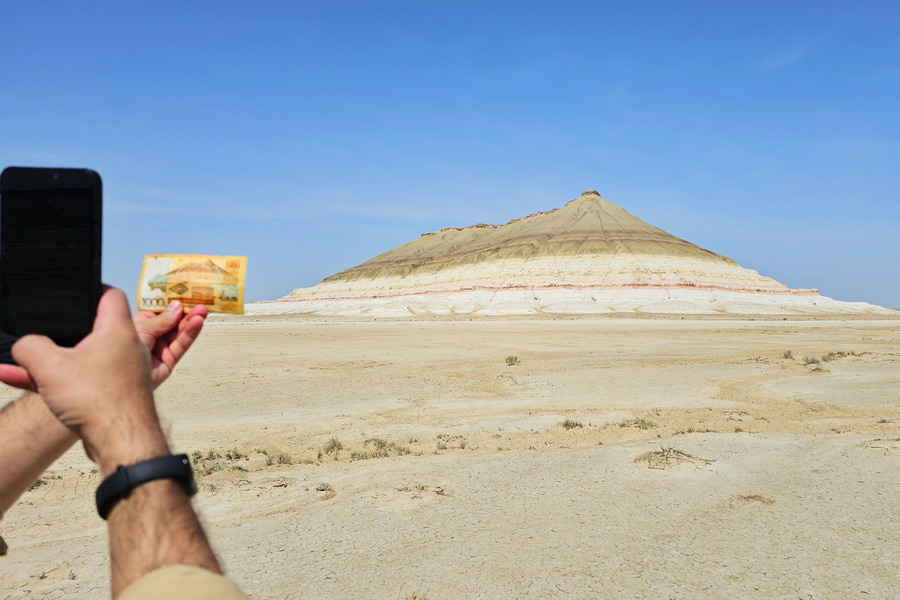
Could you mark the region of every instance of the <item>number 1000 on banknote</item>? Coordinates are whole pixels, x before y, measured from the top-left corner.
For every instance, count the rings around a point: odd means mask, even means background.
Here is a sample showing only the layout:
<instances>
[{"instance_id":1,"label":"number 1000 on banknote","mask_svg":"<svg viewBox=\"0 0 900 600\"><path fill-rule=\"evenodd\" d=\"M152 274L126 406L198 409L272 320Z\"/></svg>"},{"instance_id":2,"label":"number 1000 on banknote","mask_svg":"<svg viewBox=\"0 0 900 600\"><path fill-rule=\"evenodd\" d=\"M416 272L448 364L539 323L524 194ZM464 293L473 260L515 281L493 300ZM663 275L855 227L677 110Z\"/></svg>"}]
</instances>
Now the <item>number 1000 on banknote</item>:
<instances>
[{"instance_id":1,"label":"number 1000 on banknote","mask_svg":"<svg viewBox=\"0 0 900 600\"><path fill-rule=\"evenodd\" d=\"M170 255L161 254L145 256L138 292L138 310L161 312L174 300L180 300L187 310L196 305L203 304L212 312L244 314L244 291L247 257L240 256L184 255Z\"/></svg>"}]
</instances>

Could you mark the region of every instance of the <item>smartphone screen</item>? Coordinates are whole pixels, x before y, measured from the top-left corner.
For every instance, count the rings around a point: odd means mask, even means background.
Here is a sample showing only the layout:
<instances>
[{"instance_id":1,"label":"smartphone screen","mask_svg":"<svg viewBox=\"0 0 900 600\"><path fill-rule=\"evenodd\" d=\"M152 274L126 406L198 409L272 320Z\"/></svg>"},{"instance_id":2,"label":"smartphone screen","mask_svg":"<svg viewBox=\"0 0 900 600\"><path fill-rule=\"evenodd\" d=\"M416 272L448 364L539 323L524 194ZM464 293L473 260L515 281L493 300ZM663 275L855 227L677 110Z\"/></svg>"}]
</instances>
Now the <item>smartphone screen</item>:
<instances>
[{"instance_id":1,"label":"smartphone screen","mask_svg":"<svg viewBox=\"0 0 900 600\"><path fill-rule=\"evenodd\" d=\"M73 346L91 331L99 297L100 219L100 179L92 171L61 169L9 169L4 173L0 213L0 302L2 306L0 328L6 334L15 338L32 333L47 335L60 345Z\"/></svg>"}]
</instances>

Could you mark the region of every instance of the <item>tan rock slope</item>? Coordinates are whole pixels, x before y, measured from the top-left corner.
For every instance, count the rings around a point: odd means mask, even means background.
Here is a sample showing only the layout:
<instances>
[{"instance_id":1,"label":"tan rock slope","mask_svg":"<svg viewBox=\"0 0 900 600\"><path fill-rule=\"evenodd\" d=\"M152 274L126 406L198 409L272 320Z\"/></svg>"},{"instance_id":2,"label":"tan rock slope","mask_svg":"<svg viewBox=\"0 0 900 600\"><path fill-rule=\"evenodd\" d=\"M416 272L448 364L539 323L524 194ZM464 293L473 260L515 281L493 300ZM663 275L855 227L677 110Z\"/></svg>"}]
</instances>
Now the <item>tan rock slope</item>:
<instances>
[{"instance_id":1,"label":"tan rock slope","mask_svg":"<svg viewBox=\"0 0 900 600\"><path fill-rule=\"evenodd\" d=\"M708 314L717 313L891 312L871 304L839 302L820 296L817 290L794 290L755 271L741 267L731 259L696 246L647 223L601 197L595 190L587 190L577 199L560 208L515 219L502 226L481 224L429 233L354 267L329 277L314 287L298 289L278 301L251 304L248 311L255 314L312 313L325 315L362 315L405 316L417 314L466 314L609 313L627 312Z\"/></svg>"}]
</instances>

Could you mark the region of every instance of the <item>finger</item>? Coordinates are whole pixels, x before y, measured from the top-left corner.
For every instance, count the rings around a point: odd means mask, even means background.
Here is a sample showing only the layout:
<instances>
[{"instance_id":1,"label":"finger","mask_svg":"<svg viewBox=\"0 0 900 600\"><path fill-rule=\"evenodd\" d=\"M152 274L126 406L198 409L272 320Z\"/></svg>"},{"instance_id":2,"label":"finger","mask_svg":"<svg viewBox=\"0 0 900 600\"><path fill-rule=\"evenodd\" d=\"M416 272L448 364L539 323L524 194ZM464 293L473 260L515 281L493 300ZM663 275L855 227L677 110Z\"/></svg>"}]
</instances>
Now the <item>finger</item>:
<instances>
[{"instance_id":1,"label":"finger","mask_svg":"<svg viewBox=\"0 0 900 600\"><path fill-rule=\"evenodd\" d=\"M202 322L208 315L208 309L203 305L195 305L179 324L179 333L183 331L194 318L197 317L201 320L200 327L202 327Z\"/></svg>"},{"instance_id":2,"label":"finger","mask_svg":"<svg viewBox=\"0 0 900 600\"><path fill-rule=\"evenodd\" d=\"M50 338L40 335L28 335L19 339L12 347L12 354L15 361L28 372L32 378L48 369L52 369L54 364L58 361L64 350L55 344Z\"/></svg>"},{"instance_id":3,"label":"finger","mask_svg":"<svg viewBox=\"0 0 900 600\"><path fill-rule=\"evenodd\" d=\"M189 349L200 334L204 323L204 318L198 314L184 320L183 323L185 326L183 330L176 332L171 332L164 337L165 344L158 344L156 353L158 359L172 369Z\"/></svg>"},{"instance_id":4,"label":"finger","mask_svg":"<svg viewBox=\"0 0 900 600\"><path fill-rule=\"evenodd\" d=\"M23 390L36 391L36 386L27 370L20 366L5 364L0 364L0 382Z\"/></svg>"},{"instance_id":5,"label":"finger","mask_svg":"<svg viewBox=\"0 0 900 600\"><path fill-rule=\"evenodd\" d=\"M180 301L174 300L169 305L166 310L159 314L145 313L138 313L132 317L135 327L142 339L146 343L145 336L152 336L153 340L153 344L146 344L152 350L155 340L163 336L177 327L183 316L183 307ZM147 317L138 317L145 314L151 315Z\"/></svg>"},{"instance_id":6,"label":"finger","mask_svg":"<svg viewBox=\"0 0 900 600\"><path fill-rule=\"evenodd\" d=\"M97 306L97 315L94 324L94 331L100 331L123 326L126 323L133 327L129 308L127 298L121 290L107 286Z\"/></svg>"},{"instance_id":7,"label":"finger","mask_svg":"<svg viewBox=\"0 0 900 600\"><path fill-rule=\"evenodd\" d=\"M199 305L194 305L188 314L188 316L200 316L204 318L209 315L209 311L206 305L198 304Z\"/></svg>"},{"instance_id":8,"label":"finger","mask_svg":"<svg viewBox=\"0 0 900 600\"><path fill-rule=\"evenodd\" d=\"M155 317L158 314L156 313L146 311L137 312L132 315L132 320L136 327L140 321L148 319Z\"/></svg>"}]
</instances>

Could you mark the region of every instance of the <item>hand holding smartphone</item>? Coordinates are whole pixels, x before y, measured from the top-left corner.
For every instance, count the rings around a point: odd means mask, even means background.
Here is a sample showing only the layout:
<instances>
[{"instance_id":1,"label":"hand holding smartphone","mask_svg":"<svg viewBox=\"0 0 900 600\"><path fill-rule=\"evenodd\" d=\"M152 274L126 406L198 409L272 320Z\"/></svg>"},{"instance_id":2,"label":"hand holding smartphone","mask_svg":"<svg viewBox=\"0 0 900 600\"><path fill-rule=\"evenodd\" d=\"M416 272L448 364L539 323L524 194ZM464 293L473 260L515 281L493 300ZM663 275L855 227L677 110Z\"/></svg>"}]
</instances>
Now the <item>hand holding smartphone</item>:
<instances>
[{"instance_id":1,"label":"hand holding smartphone","mask_svg":"<svg viewBox=\"0 0 900 600\"><path fill-rule=\"evenodd\" d=\"M102 182L98 174L90 169L66 169L9 167L0 176L0 333L0 362L13 363L9 350L17 338L30 334L46 335L59 345L74 346L91 331L100 294Z\"/></svg>"}]
</instances>

